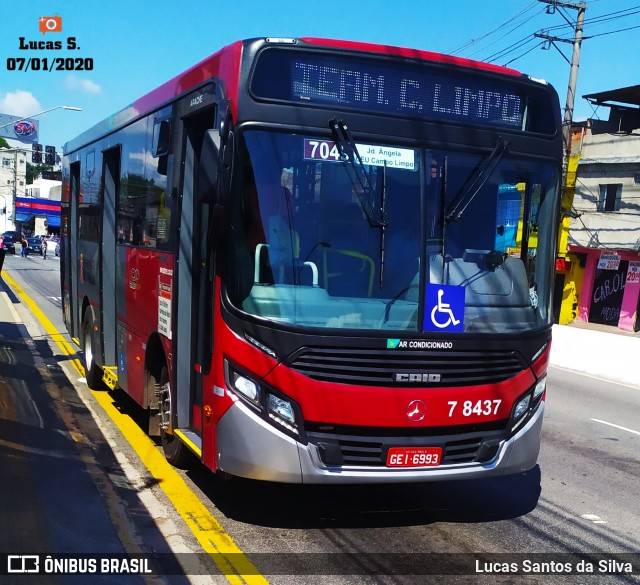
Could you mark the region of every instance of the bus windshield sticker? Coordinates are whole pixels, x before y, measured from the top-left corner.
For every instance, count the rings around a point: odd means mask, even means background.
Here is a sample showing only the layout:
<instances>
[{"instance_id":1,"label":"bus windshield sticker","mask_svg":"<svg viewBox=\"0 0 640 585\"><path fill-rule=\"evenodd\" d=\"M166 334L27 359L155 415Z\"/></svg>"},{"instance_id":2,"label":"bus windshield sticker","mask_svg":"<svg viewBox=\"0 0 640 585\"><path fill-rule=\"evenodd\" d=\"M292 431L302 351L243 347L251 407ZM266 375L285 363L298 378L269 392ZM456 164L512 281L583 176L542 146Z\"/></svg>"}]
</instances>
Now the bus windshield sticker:
<instances>
[{"instance_id":1,"label":"bus windshield sticker","mask_svg":"<svg viewBox=\"0 0 640 585\"><path fill-rule=\"evenodd\" d=\"M428 331L463 332L464 328L465 293L465 287L461 286L431 284L427 284L426 289L426 296L424 320L424 329Z\"/></svg>"},{"instance_id":2,"label":"bus windshield sticker","mask_svg":"<svg viewBox=\"0 0 640 585\"><path fill-rule=\"evenodd\" d=\"M172 284L172 277L167 275L161 269L159 277L158 288L158 332L170 339L172 338L171 319Z\"/></svg>"},{"instance_id":3,"label":"bus windshield sticker","mask_svg":"<svg viewBox=\"0 0 640 585\"><path fill-rule=\"evenodd\" d=\"M431 340L409 339L388 338L386 341L386 349L407 349L409 350L414 349L453 349L453 341L435 341Z\"/></svg>"},{"instance_id":4,"label":"bus windshield sticker","mask_svg":"<svg viewBox=\"0 0 640 585\"><path fill-rule=\"evenodd\" d=\"M364 165L383 167L385 166L389 169L416 170L416 150L389 146L356 143L357 150ZM340 152L334 141L318 139L308 139L304 140L304 160L317 160L329 162L341 162Z\"/></svg>"}]
</instances>

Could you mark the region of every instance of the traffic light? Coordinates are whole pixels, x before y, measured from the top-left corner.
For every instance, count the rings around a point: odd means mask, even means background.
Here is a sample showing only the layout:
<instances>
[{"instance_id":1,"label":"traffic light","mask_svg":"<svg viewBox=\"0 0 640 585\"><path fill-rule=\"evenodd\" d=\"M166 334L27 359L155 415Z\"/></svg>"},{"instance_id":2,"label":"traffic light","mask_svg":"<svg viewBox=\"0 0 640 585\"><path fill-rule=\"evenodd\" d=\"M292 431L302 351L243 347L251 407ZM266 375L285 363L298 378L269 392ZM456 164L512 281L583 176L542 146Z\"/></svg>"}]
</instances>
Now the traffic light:
<instances>
[{"instance_id":1,"label":"traffic light","mask_svg":"<svg viewBox=\"0 0 640 585\"><path fill-rule=\"evenodd\" d=\"M32 146L32 163L39 164L43 163L42 162L42 145L38 143L33 143Z\"/></svg>"},{"instance_id":2,"label":"traffic light","mask_svg":"<svg viewBox=\"0 0 640 585\"><path fill-rule=\"evenodd\" d=\"M54 165L55 163L55 157L56 153L55 148L54 146L46 146L45 149L45 164L50 165Z\"/></svg>"}]
</instances>

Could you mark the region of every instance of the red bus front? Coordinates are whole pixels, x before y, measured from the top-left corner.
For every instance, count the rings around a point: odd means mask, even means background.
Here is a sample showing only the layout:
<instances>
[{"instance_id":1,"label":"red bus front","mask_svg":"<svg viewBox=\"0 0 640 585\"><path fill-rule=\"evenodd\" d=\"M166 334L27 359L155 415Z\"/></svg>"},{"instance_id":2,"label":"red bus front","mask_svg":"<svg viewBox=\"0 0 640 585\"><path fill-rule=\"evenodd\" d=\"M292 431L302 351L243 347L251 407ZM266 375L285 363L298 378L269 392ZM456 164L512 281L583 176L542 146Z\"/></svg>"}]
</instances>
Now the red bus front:
<instances>
[{"instance_id":1,"label":"red bus front","mask_svg":"<svg viewBox=\"0 0 640 585\"><path fill-rule=\"evenodd\" d=\"M553 165L506 152L495 154L403 144L398 140L356 141L367 177L364 188L353 178L354 169L339 156L339 135L236 127L237 155L232 191L227 210L229 225L226 244L218 252L219 274L214 315L214 366L204 385L204 459L211 467L234 475L275 481L308 483L453 479L522 472L534 466L538 456L549 348L552 241L558 176ZM468 185L478 173L486 175L482 188L469 198ZM446 219L462 198L466 203L453 222ZM496 157L487 171L487 158Z\"/></svg>"}]
</instances>

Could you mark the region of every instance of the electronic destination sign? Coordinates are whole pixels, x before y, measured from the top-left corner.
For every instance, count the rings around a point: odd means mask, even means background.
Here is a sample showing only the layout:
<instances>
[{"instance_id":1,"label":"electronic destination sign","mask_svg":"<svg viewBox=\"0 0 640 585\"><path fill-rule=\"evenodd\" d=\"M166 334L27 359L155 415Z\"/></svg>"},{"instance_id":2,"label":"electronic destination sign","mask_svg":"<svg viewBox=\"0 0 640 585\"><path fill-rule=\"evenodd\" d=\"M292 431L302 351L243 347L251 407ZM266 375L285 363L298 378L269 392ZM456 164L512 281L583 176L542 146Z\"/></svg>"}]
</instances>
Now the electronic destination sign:
<instances>
[{"instance_id":1,"label":"electronic destination sign","mask_svg":"<svg viewBox=\"0 0 640 585\"><path fill-rule=\"evenodd\" d=\"M478 71L399 60L393 63L388 60L336 54L330 55L298 50L273 49L262 52L259 58L250 84L253 97L299 104L351 109L420 118L453 121L519 130L539 131L527 121L532 98L543 99L548 108L535 107L552 115L553 109L547 93L510 80L501 80Z\"/></svg>"}]
</instances>

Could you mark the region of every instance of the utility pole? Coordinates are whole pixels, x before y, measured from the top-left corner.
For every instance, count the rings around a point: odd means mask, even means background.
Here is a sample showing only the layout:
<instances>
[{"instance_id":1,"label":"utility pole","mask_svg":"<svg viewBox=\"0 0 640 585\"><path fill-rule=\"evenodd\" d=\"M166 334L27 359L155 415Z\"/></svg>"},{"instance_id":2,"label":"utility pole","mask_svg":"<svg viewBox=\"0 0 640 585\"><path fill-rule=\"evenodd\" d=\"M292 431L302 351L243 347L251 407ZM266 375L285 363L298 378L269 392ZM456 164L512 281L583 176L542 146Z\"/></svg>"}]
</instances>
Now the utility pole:
<instances>
[{"instance_id":1,"label":"utility pole","mask_svg":"<svg viewBox=\"0 0 640 585\"><path fill-rule=\"evenodd\" d=\"M586 2L582 1L578 4L574 4L555 0L538 0L548 5L547 12L551 14L559 7L577 10L577 17L575 25L566 18L562 11L558 11L573 29L575 33L573 41L557 37L551 36L542 32L533 34L534 36L545 39L555 46L568 63L569 61L555 43L560 42L568 43L573 45L573 49L572 58L570 64L570 74L563 121L563 133L565 170L569 158L571 142L571 127L573 119L574 104L578 73L581 45L583 34L585 11L586 13Z\"/></svg>"}]
</instances>

